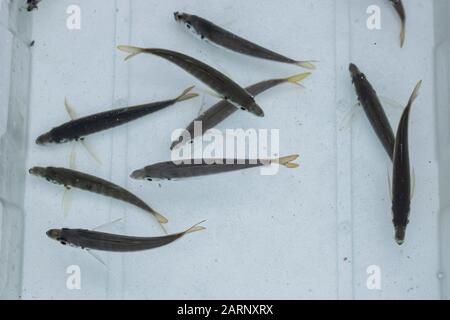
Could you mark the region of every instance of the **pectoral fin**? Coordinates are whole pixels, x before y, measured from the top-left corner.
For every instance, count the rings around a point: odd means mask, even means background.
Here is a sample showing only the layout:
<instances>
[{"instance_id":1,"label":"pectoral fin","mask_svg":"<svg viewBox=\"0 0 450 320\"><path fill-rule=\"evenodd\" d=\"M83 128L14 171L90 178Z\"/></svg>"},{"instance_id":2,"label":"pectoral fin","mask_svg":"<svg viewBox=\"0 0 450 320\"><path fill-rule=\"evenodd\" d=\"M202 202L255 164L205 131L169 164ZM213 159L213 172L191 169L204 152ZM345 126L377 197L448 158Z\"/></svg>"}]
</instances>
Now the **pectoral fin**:
<instances>
[{"instance_id":1,"label":"pectoral fin","mask_svg":"<svg viewBox=\"0 0 450 320\"><path fill-rule=\"evenodd\" d=\"M119 218L115 220L98 226L92 229L92 231L97 231L109 229L111 227L117 224L123 220L122 218Z\"/></svg>"},{"instance_id":2,"label":"pectoral fin","mask_svg":"<svg viewBox=\"0 0 450 320\"><path fill-rule=\"evenodd\" d=\"M98 165L102 165L102 162L93 150L91 146L85 141L87 140L82 140L81 143L90 156L93 158Z\"/></svg>"},{"instance_id":3,"label":"pectoral fin","mask_svg":"<svg viewBox=\"0 0 450 320\"><path fill-rule=\"evenodd\" d=\"M85 140L86 139L80 139L81 143L88 153L97 163L97 164L101 165L102 163L98 156L97 156L93 150L87 143ZM76 120L78 117L76 112L73 106L69 103L67 98L65 98L65 108L71 120Z\"/></svg>"},{"instance_id":4,"label":"pectoral fin","mask_svg":"<svg viewBox=\"0 0 450 320\"><path fill-rule=\"evenodd\" d=\"M86 252L90 255L96 260L102 264L105 268L108 268L106 264L103 260L103 259L99 258L101 257L99 256L95 253L88 249L86 249Z\"/></svg>"},{"instance_id":5,"label":"pectoral fin","mask_svg":"<svg viewBox=\"0 0 450 320\"><path fill-rule=\"evenodd\" d=\"M351 110L348 111L341 121L339 128L340 132L341 131L349 127L351 122L352 122L355 115L358 110L359 112L359 108L360 104L359 102L352 106Z\"/></svg>"},{"instance_id":6,"label":"pectoral fin","mask_svg":"<svg viewBox=\"0 0 450 320\"><path fill-rule=\"evenodd\" d=\"M75 110L68 101L67 97L66 97L64 102L65 108L68 114L71 119L72 120L76 120L78 117Z\"/></svg>"}]
</instances>

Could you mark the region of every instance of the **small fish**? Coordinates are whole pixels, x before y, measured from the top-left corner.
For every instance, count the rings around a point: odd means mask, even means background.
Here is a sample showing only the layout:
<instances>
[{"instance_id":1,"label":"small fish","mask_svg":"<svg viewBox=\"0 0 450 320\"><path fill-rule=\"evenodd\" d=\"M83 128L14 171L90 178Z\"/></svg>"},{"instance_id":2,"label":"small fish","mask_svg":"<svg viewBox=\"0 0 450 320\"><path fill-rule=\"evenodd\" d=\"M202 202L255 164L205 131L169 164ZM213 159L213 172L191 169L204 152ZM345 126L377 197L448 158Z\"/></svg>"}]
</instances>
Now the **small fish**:
<instances>
[{"instance_id":1,"label":"small fish","mask_svg":"<svg viewBox=\"0 0 450 320\"><path fill-rule=\"evenodd\" d=\"M401 0L390 0L400 18L401 22L400 44L401 48L402 47L404 46L406 29L406 15L405 10L403 4Z\"/></svg>"},{"instance_id":2,"label":"small fish","mask_svg":"<svg viewBox=\"0 0 450 320\"><path fill-rule=\"evenodd\" d=\"M411 185L411 178L409 152L408 130L409 126L409 118L411 107L418 95L422 82L420 81L416 86L402 115L398 128L395 144L393 166L392 191L392 204L393 222L395 229L395 240L400 245L404 244L406 228L409 222L410 206L412 194Z\"/></svg>"},{"instance_id":3,"label":"small fish","mask_svg":"<svg viewBox=\"0 0 450 320\"><path fill-rule=\"evenodd\" d=\"M189 124L185 131L189 133L190 140L188 140L181 136L173 142L170 149L172 150L183 145L196 138L195 133L195 122L202 122L202 130L201 134L203 134L207 131L223 121L237 111L237 110L232 104L225 100L222 100L210 108ZM284 83L290 83L298 85L298 82L308 77L312 73L302 73L288 78L267 80L255 84L246 88L249 93L255 96L271 88Z\"/></svg>"},{"instance_id":4,"label":"small fish","mask_svg":"<svg viewBox=\"0 0 450 320\"><path fill-rule=\"evenodd\" d=\"M187 178L223 173L275 164L279 164L289 168L296 168L300 165L292 162L299 158L298 154L276 159L271 159L263 160L259 159L255 160L217 159L202 159L202 163L198 164L196 163L201 161L192 159L189 163L182 163L178 164L171 161L158 163L133 172L130 176L135 179L144 179L149 181L158 180L175 180Z\"/></svg>"},{"instance_id":5,"label":"small fish","mask_svg":"<svg viewBox=\"0 0 450 320\"><path fill-rule=\"evenodd\" d=\"M38 9L38 6L37 6L40 1L41 3L41 0L27 0L27 11L29 11L29 12L35 9Z\"/></svg>"},{"instance_id":6,"label":"small fish","mask_svg":"<svg viewBox=\"0 0 450 320\"><path fill-rule=\"evenodd\" d=\"M146 104L142 105L122 108L108 111L73 120L59 126L40 136L36 140L37 144L42 145L52 143L63 143L75 140L82 140L85 136L122 125L142 117L170 106L178 102L185 101L196 97L199 95L189 92L195 87L190 87L183 92L180 96L174 99Z\"/></svg>"},{"instance_id":7,"label":"small fish","mask_svg":"<svg viewBox=\"0 0 450 320\"><path fill-rule=\"evenodd\" d=\"M169 61L175 64L207 85L219 94L223 98L238 106L240 106L242 110L248 111L256 116L263 117L264 113L260 106L255 102L254 97L243 88L227 76L215 69L196 59L181 53L165 49L149 48L148 49L122 45L117 48L130 54L124 59L127 60L141 53L153 54Z\"/></svg>"},{"instance_id":8,"label":"small fish","mask_svg":"<svg viewBox=\"0 0 450 320\"><path fill-rule=\"evenodd\" d=\"M113 183L97 177L74 170L64 168L46 167L34 167L29 170L30 174L44 178L50 182L61 185L69 189L72 187L99 194L129 203L140 208L153 215L158 221L161 224L167 223L168 220L149 206L143 201L132 193Z\"/></svg>"},{"instance_id":9,"label":"small fish","mask_svg":"<svg viewBox=\"0 0 450 320\"><path fill-rule=\"evenodd\" d=\"M242 38L224 29L205 19L198 16L185 13L175 12L174 15L175 20L182 23L191 31L199 35L202 40L206 39L217 45L242 54L259 58L283 63L292 64L309 69L316 69L312 61L297 61L286 57Z\"/></svg>"},{"instance_id":10,"label":"small fish","mask_svg":"<svg viewBox=\"0 0 450 320\"><path fill-rule=\"evenodd\" d=\"M68 245L88 250L94 250L114 252L132 252L148 250L164 246L169 244L181 238L187 234L206 229L198 224L196 225L183 232L159 237L137 237L121 235L118 235L82 229L69 229L65 228L61 229L52 229L46 232L48 237L59 242L64 245Z\"/></svg>"},{"instance_id":11,"label":"small fish","mask_svg":"<svg viewBox=\"0 0 450 320\"><path fill-rule=\"evenodd\" d=\"M373 128L391 160L393 159L393 154L395 141L395 137L392 128L376 93L364 74L360 72L360 71L356 65L350 64L349 70L350 70L352 81L355 87L359 102L360 102Z\"/></svg>"}]
</instances>

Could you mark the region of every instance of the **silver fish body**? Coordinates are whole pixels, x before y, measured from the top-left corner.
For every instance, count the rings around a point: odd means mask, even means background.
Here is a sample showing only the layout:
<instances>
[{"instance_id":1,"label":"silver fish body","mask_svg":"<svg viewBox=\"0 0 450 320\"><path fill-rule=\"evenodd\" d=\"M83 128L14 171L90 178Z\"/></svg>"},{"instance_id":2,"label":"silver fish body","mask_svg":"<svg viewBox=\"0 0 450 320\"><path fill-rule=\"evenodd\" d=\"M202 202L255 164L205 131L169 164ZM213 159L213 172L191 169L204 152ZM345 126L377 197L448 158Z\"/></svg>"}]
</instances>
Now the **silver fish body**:
<instances>
[{"instance_id":1,"label":"silver fish body","mask_svg":"<svg viewBox=\"0 0 450 320\"><path fill-rule=\"evenodd\" d=\"M305 68L313 69L315 68L311 61L299 61L289 58L249 41L230 32L199 16L179 12L175 12L174 15L175 20L184 24L189 30L194 32L199 35L201 39L206 39L215 44L228 49L242 54L259 58L283 63L299 65Z\"/></svg>"},{"instance_id":2,"label":"silver fish body","mask_svg":"<svg viewBox=\"0 0 450 320\"><path fill-rule=\"evenodd\" d=\"M176 163L171 161L154 164L133 172L130 176L135 179L144 179L149 181L158 180L179 180L194 177L211 175L253 168L278 163L289 168L297 168L298 165L291 162L299 158L298 154L278 159L257 159L253 160L243 159L192 159L191 161L187 162Z\"/></svg>"},{"instance_id":3,"label":"silver fish body","mask_svg":"<svg viewBox=\"0 0 450 320\"><path fill-rule=\"evenodd\" d=\"M184 101L199 96L194 93L189 93L193 87L189 87L180 96L174 99L157 102L141 105L122 108L107 111L91 115L70 121L52 129L48 132L41 135L35 140L37 144L42 145L52 143L63 143L75 140L79 140L89 135L119 126L130 122L150 114L168 107L178 102Z\"/></svg>"},{"instance_id":4,"label":"silver fish body","mask_svg":"<svg viewBox=\"0 0 450 320\"><path fill-rule=\"evenodd\" d=\"M177 147L180 147L196 138L195 125L196 122L202 122L202 132L199 134L203 134L207 131L223 121L237 111L237 110L231 103L226 100L222 100L211 107L188 125L185 131L186 132L173 142L170 149L172 150ZM297 81L301 81L310 75L310 72L301 74L286 78L274 79L263 81L255 84L246 88L249 93L256 96L267 90L284 83L290 83L297 84ZM189 139L184 139L187 132Z\"/></svg>"},{"instance_id":5,"label":"silver fish body","mask_svg":"<svg viewBox=\"0 0 450 320\"><path fill-rule=\"evenodd\" d=\"M44 178L48 181L57 184L62 185L68 188L72 187L83 190L99 194L119 200L123 201L138 207L153 215L160 223L168 223L167 219L150 207L144 201L125 189L113 183L97 177L88 174L73 170L64 168L48 167L34 167L29 170L30 174Z\"/></svg>"},{"instance_id":6,"label":"silver fish body","mask_svg":"<svg viewBox=\"0 0 450 320\"><path fill-rule=\"evenodd\" d=\"M349 70L350 70L352 81L355 87L359 102L360 102L371 125L391 160L393 159L393 153L395 141L395 137L392 128L376 93L372 86L364 74L360 71L356 65L350 64Z\"/></svg>"},{"instance_id":7,"label":"silver fish body","mask_svg":"<svg viewBox=\"0 0 450 320\"><path fill-rule=\"evenodd\" d=\"M61 229L52 229L46 232L48 237L59 242L64 245L68 245L84 249L114 252L132 252L148 250L164 246L169 244L179 239L185 235L193 232L202 230L205 228L198 225L196 225L186 231L170 235L155 237L138 237L119 235L81 229L69 229L65 228Z\"/></svg>"},{"instance_id":8,"label":"silver fish body","mask_svg":"<svg viewBox=\"0 0 450 320\"><path fill-rule=\"evenodd\" d=\"M219 94L225 99L244 110L248 111L256 116L263 117L264 113L260 106L256 103L253 96L238 84L227 76L208 65L194 58L184 54L170 50L155 48L141 48L129 46L118 46L119 50L122 50L131 54L125 59L128 59L138 54L144 53L151 54L158 56L173 63L192 75L207 85Z\"/></svg>"},{"instance_id":9,"label":"silver fish body","mask_svg":"<svg viewBox=\"0 0 450 320\"><path fill-rule=\"evenodd\" d=\"M392 186L392 204L393 222L395 230L395 236L396 242L400 245L404 244L406 229L409 222L410 208L412 194L411 185L410 156L409 158L409 139L408 135L410 111L413 103L417 96L422 82L419 82L416 87L403 113L398 127L394 152Z\"/></svg>"}]
</instances>

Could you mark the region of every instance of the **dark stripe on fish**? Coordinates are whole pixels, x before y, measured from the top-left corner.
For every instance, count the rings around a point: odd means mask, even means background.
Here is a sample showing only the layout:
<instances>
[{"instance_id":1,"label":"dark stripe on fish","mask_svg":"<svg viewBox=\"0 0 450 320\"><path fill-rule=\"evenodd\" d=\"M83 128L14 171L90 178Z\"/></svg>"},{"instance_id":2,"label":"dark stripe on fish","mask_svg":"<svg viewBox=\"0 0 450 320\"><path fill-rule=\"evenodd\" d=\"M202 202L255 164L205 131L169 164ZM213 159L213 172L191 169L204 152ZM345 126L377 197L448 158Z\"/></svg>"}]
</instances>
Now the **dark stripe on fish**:
<instances>
[{"instance_id":1,"label":"dark stripe on fish","mask_svg":"<svg viewBox=\"0 0 450 320\"><path fill-rule=\"evenodd\" d=\"M85 136L122 125L168 107L178 102L187 100L199 96L196 94L188 92L194 87L186 89L178 98L136 106L121 108L100 113L73 120L59 126L40 136L36 140L36 144L59 143L82 139Z\"/></svg>"},{"instance_id":2,"label":"dark stripe on fish","mask_svg":"<svg viewBox=\"0 0 450 320\"><path fill-rule=\"evenodd\" d=\"M360 71L356 65L350 64L349 68L359 101L361 104L374 130L391 160L393 159L393 153L395 141L395 137L392 128L376 93L364 74Z\"/></svg>"},{"instance_id":3,"label":"dark stripe on fish","mask_svg":"<svg viewBox=\"0 0 450 320\"><path fill-rule=\"evenodd\" d=\"M130 53L126 60L139 54L144 53L156 55L173 63L192 75L207 85L219 94L225 99L259 117L263 117L264 113L260 106L255 102L254 97L243 88L231 79L217 70L196 59L181 53L165 49L151 48L141 48L129 46L118 46L118 49Z\"/></svg>"},{"instance_id":4,"label":"dark stripe on fish","mask_svg":"<svg viewBox=\"0 0 450 320\"><path fill-rule=\"evenodd\" d=\"M404 243L406 228L409 222L410 206L412 193L411 186L411 177L409 151L409 139L408 137L409 121L411 107L418 94L421 85L420 81L416 86L412 94L407 106L404 111L400 120L397 133L394 153L393 168L392 193L392 204L393 222L395 229L395 234L396 242L400 245Z\"/></svg>"},{"instance_id":5,"label":"dark stripe on fish","mask_svg":"<svg viewBox=\"0 0 450 320\"><path fill-rule=\"evenodd\" d=\"M315 68L311 61L297 61L267 49L263 47L238 36L228 31L201 17L184 13L175 12L174 15L175 20L184 23L187 28L197 33L202 39L206 39L218 45L233 51L246 55L263 59L275 61L290 64L294 64L306 68L311 69Z\"/></svg>"},{"instance_id":6,"label":"dark stripe on fish","mask_svg":"<svg viewBox=\"0 0 450 320\"><path fill-rule=\"evenodd\" d=\"M241 170L246 169L260 167L265 165L269 165L273 163L278 163L289 168L296 168L299 166L291 161L298 159L298 154L278 159L266 159L268 160L256 159L252 160L244 159L239 160L235 159L201 159L197 160L191 159L189 163L185 162L177 163L171 161L158 163L133 172L130 176L135 179L145 179L150 181L155 180L174 180L186 178L210 175Z\"/></svg>"},{"instance_id":7,"label":"dark stripe on fish","mask_svg":"<svg viewBox=\"0 0 450 320\"><path fill-rule=\"evenodd\" d=\"M152 249L167 245L179 239L189 233L206 229L198 225L196 225L186 231L170 235L155 237L136 237L112 234L82 229L54 229L47 231L47 236L59 242L64 245L69 245L85 249L115 252L134 252Z\"/></svg>"},{"instance_id":8,"label":"dark stripe on fish","mask_svg":"<svg viewBox=\"0 0 450 320\"><path fill-rule=\"evenodd\" d=\"M64 168L46 167L35 167L29 170L30 174L44 178L48 181L57 184L62 185L68 188L72 187L99 194L119 200L123 201L138 207L153 215L160 223L168 223L167 219L153 209L135 195L123 188L113 183L97 177L88 174L73 170Z\"/></svg>"},{"instance_id":9,"label":"dark stripe on fish","mask_svg":"<svg viewBox=\"0 0 450 320\"><path fill-rule=\"evenodd\" d=\"M202 134L206 133L207 131L223 121L237 111L234 105L225 100L222 100L211 107L201 115L189 124L184 133L188 133L191 140L183 140L184 134L175 140L171 146L171 151L176 147L189 142L196 138L195 133L195 122L202 122ZM297 81L300 81L310 75L310 73L303 73L289 78L268 80L260 82L246 88L249 93L255 96L262 93L267 90L284 83L292 83L297 84Z\"/></svg>"}]
</instances>

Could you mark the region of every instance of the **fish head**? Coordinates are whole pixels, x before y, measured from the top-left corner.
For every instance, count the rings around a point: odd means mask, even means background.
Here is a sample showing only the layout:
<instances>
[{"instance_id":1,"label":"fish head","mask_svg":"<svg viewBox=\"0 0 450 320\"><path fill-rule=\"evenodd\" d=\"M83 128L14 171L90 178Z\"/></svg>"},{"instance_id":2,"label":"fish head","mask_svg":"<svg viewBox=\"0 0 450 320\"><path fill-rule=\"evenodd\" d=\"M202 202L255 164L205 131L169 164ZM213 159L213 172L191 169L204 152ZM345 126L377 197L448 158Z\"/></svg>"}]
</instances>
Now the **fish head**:
<instances>
[{"instance_id":1,"label":"fish head","mask_svg":"<svg viewBox=\"0 0 450 320\"><path fill-rule=\"evenodd\" d=\"M28 170L31 175L42 177L46 177L47 175L47 169L43 167L34 167Z\"/></svg>"},{"instance_id":2,"label":"fish head","mask_svg":"<svg viewBox=\"0 0 450 320\"><path fill-rule=\"evenodd\" d=\"M192 20L191 18L192 16L186 13L180 12L176 11L178 12L174 12L174 15L175 21L180 22L186 24L192 25Z\"/></svg>"},{"instance_id":3,"label":"fish head","mask_svg":"<svg viewBox=\"0 0 450 320\"><path fill-rule=\"evenodd\" d=\"M74 246L66 240L63 235L65 231L68 231L68 229L51 229L46 232L46 235L50 238L61 243L63 245L69 245Z\"/></svg>"},{"instance_id":4,"label":"fish head","mask_svg":"<svg viewBox=\"0 0 450 320\"><path fill-rule=\"evenodd\" d=\"M396 227L395 228L395 240L398 245L402 245L403 244L405 240L406 228L405 226L398 226Z\"/></svg>"},{"instance_id":5,"label":"fish head","mask_svg":"<svg viewBox=\"0 0 450 320\"><path fill-rule=\"evenodd\" d=\"M57 241L60 241L62 233L62 230L60 229L51 229L46 232L46 235L50 238Z\"/></svg>"},{"instance_id":6,"label":"fish head","mask_svg":"<svg viewBox=\"0 0 450 320\"><path fill-rule=\"evenodd\" d=\"M410 210L409 206L393 206L392 210L393 216L393 222L395 230L395 241L396 241L398 245L402 245L404 243L407 225L409 224L409 214Z\"/></svg>"},{"instance_id":7,"label":"fish head","mask_svg":"<svg viewBox=\"0 0 450 320\"><path fill-rule=\"evenodd\" d=\"M139 180L143 180L147 178L147 173L145 169L140 169L132 172L130 176L131 178Z\"/></svg>"},{"instance_id":8,"label":"fish head","mask_svg":"<svg viewBox=\"0 0 450 320\"><path fill-rule=\"evenodd\" d=\"M158 168L158 166L149 166L142 169L136 170L130 175L131 178L139 180L156 181L169 180L171 179L166 178L162 175L164 171Z\"/></svg>"},{"instance_id":9,"label":"fish head","mask_svg":"<svg viewBox=\"0 0 450 320\"><path fill-rule=\"evenodd\" d=\"M186 13L180 12L175 12L174 15L175 21L179 22L185 25L186 28L190 31L196 35L200 35L198 31L197 30L198 19L194 19L194 16L191 15Z\"/></svg>"},{"instance_id":10,"label":"fish head","mask_svg":"<svg viewBox=\"0 0 450 320\"><path fill-rule=\"evenodd\" d=\"M352 78L353 80L354 83L356 79L363 80L365 79L365 76L359 69L355 64L351 63L349 66L349 70Z\"/></svg>"},{"instance_id":11,"label":"fish head","mask_svg":"<svg viewBox=\"0 0 450 320\"><path fill-rule=\"evenodd\" d=\"M40 135L36 140L36 144L41 145L49 144L50 143L54 142L52 135L50 132L47 132L47 133Z\"/></svg>"},{"instance_id":12,"label":"fish head","mask_svg":"<svg viewBox=\"0 0 450 320\"><path fill-rule=\"evenodd\" d=\"M259 117L264 117L264 112L262 108L254 101L246 105L246 107L240 107L242 111L247 111Z\"/></svg>"}]
</instances>

